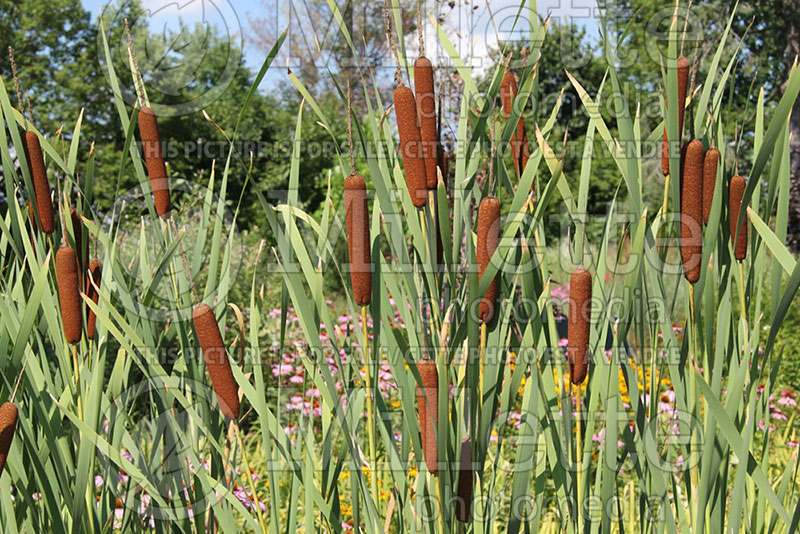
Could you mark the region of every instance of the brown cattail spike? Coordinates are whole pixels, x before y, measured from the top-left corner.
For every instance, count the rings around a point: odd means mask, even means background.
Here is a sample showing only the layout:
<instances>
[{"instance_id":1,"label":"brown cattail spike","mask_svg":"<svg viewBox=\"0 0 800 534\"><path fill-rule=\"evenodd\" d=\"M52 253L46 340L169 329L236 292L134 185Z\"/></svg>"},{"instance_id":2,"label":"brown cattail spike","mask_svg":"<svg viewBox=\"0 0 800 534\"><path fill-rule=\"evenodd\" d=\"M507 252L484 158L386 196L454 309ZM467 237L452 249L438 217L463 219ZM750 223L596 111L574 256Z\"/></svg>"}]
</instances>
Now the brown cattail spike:
<instances>
[{"instance_id":1,"label":"brown cattail spike","mask_svg":"<svg viewBox=\"0 0 800 534\"><path fill-rule=\"evenodd\" d=\"M703 220L704 224L708 224L716 185L716 180L718 165L720 157L720 151L715 148L710 148L705 154L704 158L703 179Z\"/></svg>"},{"instance_id":2,"label":"brown cattail spike","mask_svg":"<svg viewBox=\"0 0 800 534\"><path fill-rule=\"evenodd\" d=\"M102 275L102 263L99 259L95 259L88 265L88 272L85 285L86 289L86 294L96 305L98 302L98 294L95 285L99 287ZM87 338L94 339L96 330L96 314L87 306Z\"/></svg>"},{"instance_id":3,"label":"brown cattail spike","mask_svg":"<svg viewBox=\"0 0 800 534\"><path fill-rule=\"evenodd\" d=\"M530 155L527 136L524 121L522 115L519 116L515 132L512 136L511 144L512 154L515 170L517 177L521 176L524 170ZM510 117L513 107L513 103L518 93L518 90L515 77L511 72L506 72L501 83L500 92L503 110L506 120Z\"/></svg>"},{"instance_id":4,"label":"brown cattail spike","mask_svg":"<svg viewBox=\"0 0 800 534\"><path fill-rule=\"evenodd\" d=\"M499 243L500 237L500 203L498 199L493 197L486 197L479 204L478 219L476 256L479 270L479 280L483 276ZM481 323L490 323L493 317L497 296L497 276L496 274L480 302L479 316Z\"/></svg>"},{"instance_id":5,"label":"brown cattail spike","mask_svg":"<svg viewBox=\"0 0 800 534\"><path fill-rule=\"evenodd\" d=\"M77 267L77 258L74 250L67 246L62 246L56 253L56 268L58 288L63 327L67 343L79 343L82 333L82 314L80 305L79 282Z\"/></svg>"},{"instance_id":6,"label":"brown cattail spike","mask_svg":"<svg viewBox=\"0 0 800 534\"><path fill-rule=\"evenodd\" d=\"M678 113L679 125L678 130L678 142L673 146L681 146L681 140L684 121L685 104L687 93L690 65L689 59L681 56L677 61L678 103L679 101ZM669 174L669 143L665 125L662 141L662 171L664 175ZM668 100L666 104L668 108Z\"/></svg>"},{"instance_id":7,"label":"brown cattail spike","mask_svg":"<svg viewBox=\"0 0 800 534\"><path fill-rule=\"evenodd\" d=\"M426 185L429 190L435 189L437 185L437 150L438 146L437 129L437 120L435 108L434 77L432 64L426 57L422 56L415 61L414 66L415 87L417 110L426 174Z\"/></svg>"},{"instance_id":8,"label":"brown cattail spike","mask_svg":"<svg viewBox=\"0 0 800 534\"><path fill-rule=\"evenodd\" d=\"M681 251L684 274L687 280L694 285L700 277L702 258L703 185L704 149L701 140L694 139L687 145L681 187Z\"/></svg>"},{"instance_id":9,"label":"brown cattail spike","mask_svg":"<svg viewBox=\"0 0 800 534\"><path fill-rule=\"evenodd\" d=\"M33 184L37 211L41 225L42 231L48 234L52 234L55 229L54 213L52 203L46 168L44 162L43 153L38 136L32 131L26 131L23 144L26 155Z\"/></svg>"},{"instance_id":10,"label":"brown cattail spike","mask_svg":"<svg viewBox=\"0 0 800 534\"><path fill-rule=\"evenodd\" d=\"M578 385L583 383L587 375L589 360L589 347L591 315L592 281L591 273L586 269L579 267L572 272L570 280L568 330L568 360L571 380L573 384Z\"/></svg>"},{"instance_id":11,"label":"brown cattail spike","mask_svg":"<svg viewBox=\"0 0 800 534\"><path fill-rule=\"evenodd\" d=\"M438 453L436 435L436 431L438 423L438 374L435 362L430 359L422 359L417 362L417 367L421 380L421 387L417 387L417 397L423 453L428 471L436 474L438 466Z\"/></svg>"},{"instance_id":12,"label":"brown cattail spike","mask_svg":"<svg viewBox=\"0 0 800 534\"><path fill-rule=\"evenodd\" d=\"M156 115L152 108L143 106L138 115L138 119L143 151L147 168L156 209L160 217L165 220L169 218L171 210L171 203L169 187L166 171L165 161L163 157L160 137Z\"/></svg>"},{"instance_id":13,"label":"brown cattail spike","mask_svg":"<svg viewBox=\"0 0 800 534\"><path fill-rule=\"evenodd\" d=\"M0 407L0 475L2 475L8 455L13 439L18 419L18 410L15 404L11 402L5 402Z\"/></svg>"},{"instance_id":14,"label":"brown cattail spike","mask_svg":"<svg viewBox=\"0 0 800 534\"><path fill-rule=\"evenodd\" d=\"M461 443L459 474L457 489L457 497L455 507L455 516L458 521L464 523L468 522L471 514L471 505L473 493L473 475L472 462L471 441L468 435Z\"/></svg>"},{"instance_id":15,"label":"brown cattail spike","mask_svg":"<svg viewBox=\"0 0 800 534\"><path fill-rule=\"evenodd\" d=\"M372 269L370 253L370 237L369 216L367 202L366 186L363 177L359 175L351 175L346 178L344 184L344 196L346 211L346 219L349 257L350 261L350 274L353 293L356 304L363 306L369 305L371 301L371 279Z\"/></svg>"},{"instance_id":16,"label":"brown cattail spike","mask_svg":"<svg viewBox=\"0 0 800 534\"><path fill-rule=\"evenodd\" d=\"M729 217L731 238L734 249L734 256L737 261L743 261L747 256L748 229L747 216L745 215L742 224L738 230L738 238L737 233L736 225L742 206L742 202L746 186L746 181L741 175L736 175L731 178L729 186Z\"/></svg>"},{"instance_id":17,"label":"brown cattail spike","mask_svg":"<svg viewBox=\"0 0 800 534\"><path fill-rule=\"evenodd\" d=\"M427 202L427 183L425 162L422 149L421 135L418 126L416 106L413 92L408 87L400 86L394 92L394 104L400 143L400 150L402 155L408 189L413 205L418 208L424 207Z\"/></svg>"},{"instance_id":18,"label":"brown cattail spike","mask_svg":"<svg viewBox=\"0 0 800 534\"><path fill-rule=\"evenodd\" d=\"M195 306L193 313L193 323L211 381L214 390L221 410L225 416L234 421L238 421L240 404L238 394L238 387L232 373L230 364L215 315L211 307L203 303Z\"/></svg>"},{"instance_id":19,"label":"brown cattail spike","mask_svg":"<svg viewBox=\"0 0 800 534\"><path fill-rule=\"evenodd\" d=\"M81 275L85 275L85 270L88 266L88 254L89 250L88 245L88 239L84 242L83 231L83 225L81 217L77 210L74 208L70 208L70 216L75 246L74 246L78 259L78 270Z\"/></svg>"}]
</instances>

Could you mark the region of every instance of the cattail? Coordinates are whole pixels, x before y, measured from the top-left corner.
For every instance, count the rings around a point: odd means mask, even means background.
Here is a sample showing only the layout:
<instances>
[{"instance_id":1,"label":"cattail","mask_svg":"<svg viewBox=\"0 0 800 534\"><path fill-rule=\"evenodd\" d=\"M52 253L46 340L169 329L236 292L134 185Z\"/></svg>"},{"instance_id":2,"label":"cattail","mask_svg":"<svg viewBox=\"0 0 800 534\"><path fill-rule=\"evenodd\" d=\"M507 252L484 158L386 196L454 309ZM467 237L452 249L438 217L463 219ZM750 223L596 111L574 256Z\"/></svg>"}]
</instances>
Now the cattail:
<instances>
[{"instance_id":1,"label":"cattail","mask_svg":"<svg viewBox=\"0 0 800 534\"><path fill-rule=\"evenodd\" d=\"M511 146L516 175L521 176L524 170L530 155L527 136L523 118L520 116L517 123L515 133L512 135ZM506 120L510 117L512 111L513 101L516 97L518 93L517 85L514 75L510 72L506 72L501 83L500 92L503 110Z\"/></svg>"},{"instance_id":2,"label":"cattail","mask_svg":"<svg viewBox=\"0 0 800 534\"><path fill-rule=\"evenodd\" d=\"M716 179L718 164L720 157L720 151L715 148L710 148L705 154L704 158L703 177L703 221L705 225L709 222L710 215L716 183Z\"/></svg>"},{"instance_id":3,"label":"cattail","mask_svg":"<svg viewBox=\"0 0 800 534\"><path fill-rule=\"evenodd\" d=\"M688 59L684 57L680 57L677 61L678 101L679 102L678 113L679 124L678 131L678 142L676 146L680 146L684 121L685 104L687 92L690 64ZM662 171L664 175L669 174L669 143L665 126L662 138ZM668 108L668 100L666 104Z\"/></svg>"},{"instance_id":4,"label":"cattail","mask_svg":"<svg viewBox=\"0 0 800 534\"><path fill-rule=\"evenodd\" d=\"M476 255L479 271L479 280L483 276L499 243L500 237L500 204L498 199L493 197L486 197L480 202L478 214L477 245ZM492 321L497 295L497 278L496 274L480 302L479 315L481 323L488 323Z\"/></svg>"},{"instance_id":5,"label":"cattail","mask_svg":"<svg viewBox=\"0 0 800 534\"><path fill-rule=\"evenodd\" d=\"M56 253L56 270L60 305L65 336L68 343L76 343L80 341L82 332L82 314L80 305L79 282L76 253L73 249L67 246L61 246Z\"/></svg>"},{"instance_id":6,"label":"cattail","mask_svg":"<svg viewBox=\"0 0 800 534\"><path fill-rule=\"evenodd\" d=\"M746 187L746 181L741 175L736 175L731 178L729 186L729 217L731 238L734 249L734 256L737 261L745 260L747 253L748 229L746 215L744 218L742 224L739 228L737 237L736 225L742 206L742 201Z\"/></svg>"},{"instance_id":7,"label":"cattail","mask_svg":"<svg viewBox=\"0 0 800 534\"><path fill-rule=\"evenodd\" d=\"M437 150L438 146L436 114L435 109L434 80L432 62L422 55L414 62L414 72L417 112L425 166L427 189L431 190L437 188Z\"/></svg>"},{"instance_id":8,"label":"cattail","mask_svg":"<svg viewBox=\"0 0 800 534\"><path fill-rule=\"evenodd\" d=\"M590 272L580 266L572 272L570 280L568 330L568 359L571 381L576 385L583 383L587 375L589 360L588 356L589 348L592 290L592 277Z\"/></svg>"},{"instance_id":9,"label":"cattail","mask_svg":"<svg viewBox=\"0 0 800 534\"><path fill-rule=\"evenodd\" d=\"M471 514L471 504L473 493L473 479L472 460L471 441L468 435L461 443L459 474L457 489L457 496L455 508L455 515L457 520L463 523L468 522Z\"/></svg>"},{"instance_id":10,"label":"cattail","mask_svg":"<svg viewBox=\"0 0 800 534\"><path fill-rule=\"evenodd\" d=\"M99 286L101 282L102 272L102 263L99 259L95 259L88 265L88 274L86 280L86 295L97 305L99 296L95 287L95 285ZM96 330L96 314L87 306L87 338L94 339Z\"/></svg>"},{"instance_id":11,"label":"cattail","mask_svg":"<svg viewBox=\"0 0 800 534\"><path fill-rule=\"evenodd\" d=\"M681 185L681 251L684 274L687 280L693 284L699 280L702 260L703 183L704 151L701 140L694 139L687 146Z\"/></svg>"},{"instance_id":12,"label":"cattail","mask_svg":"<svg viewBox=\"0 0 800 534\"><path fill-rule=\"evenodd\" d=\"M5 402L0 407L0 475L2 475L8 455L13 439L18 419L18 410L15 404L11 402Z\"/></svg>"},{"instance_id":13,"label":"cattail","mask_svg":"<svg viewBox=\"0 0 800 534\"><path fill-rule=\"evenodd\" d=\"M170 217L171 205L169 186L167 179L166 168L161 147L161 143L157 120L154 110L149 107L142 107L138 115L138 120L144 155L149 177L155 205L157 212L161 218L166 220Z\"/></svg>"},{"instance_id":14,"label":"cattail","mask_svg":"<svg viewBox=\"0 0 800 534\"><path fill-rule=\"evenodd\" d=\"M78 270L83 275L88 264L88 238L85 243L83 240L83 225L81 217L77 210L74 208L70 208L70 217L72 226L75 245L75 249L78 259ZM77 254L79 250L81 254Z\"/></svg>"},{"instance_id":15,"label":"cattail","mask_svg":"<svg viewBox=\"0 0 800 534\"><path fill-rule=\"evenodd\" d=\"M360 306L367 306L371 301L371 272L369 215L367 204L366 186L363 177L359 175L350 175L344 181L344 196L346 211L346 219L351 282L355 302Z\"/></svg>"},{"instance_id":16,"label":"cattail","mask_svg":"<svg viewBox=\"0 0 800 534\"><path fill-rule=\"evenodd\" d=\"M421 387L417 387L417 396L423 453L428 471L432 473L437 473L438 461L436 431L438 423L438 375L436 364L433 360L425 358L417 361L417 367L421 380Z\"/></svg>"},{"instance_id":17,"label":"cattail","mask_svg":"<svg viewBox=\"0 0 800 534\"><path fill-rule=\"evenodd\" d=\"M394 92L394 104L400 142L400 149L403 159L407 185L413 205L418 208L424 207L427 202L427 183L425 162L422 149L421 133L418 127L416 105L413 92L407 86L400 86Z\"/></svg>"},{"instance_id":18,"label":"cattail","mask_svg":"<svg viewBox=\"0 0 800 534\"><path fill-rule=\"evenodd\" d=\"M41 226L42 231L48 234L52 234L55 229L54 213L52 204L51 195L46 168L44 162L43 153L39 139L35 132L26 130L24 138L23 147L27 158L34 189L34 194L36 201L36 206Z\"/></svg>"},{"instance_id":19,"label":"cattail","mask_svg":"<svg viewBox=\"0 0 800 534\"><path fill-rule=\"evenodd\" d=\"M216 318L211 307L204 303L200 303L193 309L193 323L215 394L223 414L234 421L238 420L239 412L239 406L238 388L232 373L231 368Z\"/></svg>"}]
</instances>

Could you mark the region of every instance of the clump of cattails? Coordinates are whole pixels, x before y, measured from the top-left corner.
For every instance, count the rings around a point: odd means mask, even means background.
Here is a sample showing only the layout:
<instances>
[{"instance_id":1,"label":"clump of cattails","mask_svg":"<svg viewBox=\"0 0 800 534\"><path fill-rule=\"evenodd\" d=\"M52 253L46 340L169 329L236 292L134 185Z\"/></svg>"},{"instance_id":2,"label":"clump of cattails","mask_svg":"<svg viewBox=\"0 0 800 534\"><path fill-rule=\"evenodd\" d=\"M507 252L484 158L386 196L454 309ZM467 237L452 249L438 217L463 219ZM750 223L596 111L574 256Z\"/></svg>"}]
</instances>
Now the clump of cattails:
<instances>
[{"instance_id":1,"label":"clump of cattails","mask_svg":"<svg viewBox=\"0 0 800 534\"><path fill-rule=\"evenodd\" d=\"M476 257L479 270L479 280L483 276L499 243L500 237L500 203L497 198L489 196L483 199L479 205L478 218ZM480 301L479 316L481 323L489 323L493 318L497 295L497 274Z\"/></svg>"},{"instance_id":2,"label":"clump of cattails","mask_svg":"<svg viewBox=\"0 0 800 534\"><path fill-rule=\"evenodd\" d=\"M681 187L681 252L684 274L687 280L693 284L699 280L702 260L703 187L704 155L703 145L700 140L694 139L687 145Z\"/></svg>"},{"instance_id":3,"label":"clump of cattails","mask_svg":"<svg viewBox=\"0 0 800 534\"><path fill-rule=\"evenodd\" d=\"M573 384L578 385L583 383L587 375L589 360L589 345L591 318L592 279L591 273L580 266L572 272L570 281L568 329L568 343L567 350L570 375Z\"/></svg>"},{"instance_id":4,"label":"clump of cattails","mask_svg":"<svg viewBox=\"0 0 800 534\"><path fill-rule=\"evenodd\" d=\"M99 259L95 259L88 265L88 272L86 280L86 293L88 298L97 304L99 296L95 286L100 286L102 274L102 263ZM94 339L96 330L96 315L87 305L86 309L87 315L87 339Z\"/></svg>"},{"instance_id":5,"label":"clump of cattails","mask_svg":"<svg viewBox=\"0 0 800 534\"><path fill-rule=\"evenodd\" d=\"M344 184L344 196L346 211L346 220L350 266L350 274L353 293L356 304L364 307L371 302L371 275L370 238L369 217L365 182L362 176L354 174L346 178Z\"/></svg>"},{"instance_id":6,"label":"clump of cattails","mask_svg":"<svg viewBox=\"0 0 800 534\"><path fill-rule=\"evenodd\" d=\"M36 202L36 210L42 231L48 234L52 234L55 229L55 221L50 189L41 145L38 137L35 132L29 130L24 133L23 144L24 150L28 163L34 190L34 195Z\"/></svg>"},{"instance_id":7,"label":"clump of cattails","mask_svg":"<svg viewBox=\"0 0 800 534\"><path fill-rule=\"evenodd\" d=\"M160 217L165 220L169 218L171 210L171 203L169 187L166 171L165 161L162 152L161 142L156 115L153 109L149 107L142 107L138 115L138 121L142 142L142 146L156 209Z\"/></svg>"},{"instance_id":8,"label":"clump of cattails","mask_svg":"<svg viewBox=\"0 0 800 534\"><path fill-rule=\"evenodd\" d=\"M18 419L18 410L15 404L11 402L5 402L0 407L0 475L2 475L8 455L13 439Z\"/></svg>"},{"instance_id":9,"label":"clump of cattails","mask_svg":"<svg viewBox=\"0 0 800 534\"><path fill-rule=\"evenodd\" d=\"M716 178L718 165L720 157L720 151L713 147L706 151L704 158L703 177L703 190L702 194L703 204L703 219L704 225L708 223L713 202L713 198L716 185Z\"/></svg>"},{"instance_id":10,"label":"clump of cattails","mask_svg":"<svg viewBox=\"0 0 800 534\"><path fill-rule=\"evenodd\" d=\"M438 147L437 124L435 109L434 80L433 67L430 61L424 56L420 56L414 63L414 71L415 87L418 121L425 167L427 189L431 190L437 188L437 157Z\"/></svg>"},{"instance_id":11,"label":"clump of cattails","mask_svg":"<svg viewBox=\"0 0 800 534\"><path fill-rule=\"evenodd\" d=\"M678 102L678 139L675 146L681 146L681 139L684 120L685 104L688 84L690 63L688 59L684 57L680 57L677 61ZM669 159L670 153L669 148L670 144L667 135L667 130L665 125L662 141L662 171L664 175L669 174ZM666 101L667 107L669 103Z\"/></svg>"},{"instance_id":12,"label":"clump of cattails","mask_svg":"<svg viewBox=\"0 0 800 534\"><path fill-rule=\"evenodd\" d=\"M427 202L427 186L426 167L422 147L422 142L418 122L416 104L413 92L407 86L400 86L394 92L394 105L399 136L401 153L403 160L407 186L413 205L418 208L424 207Z\"/></svg>"},{"instance_id":13,"label":"clump of cattails","mask_svg":"<svg viewBox=\"0 0 800 534\"><path fill-rule=\"evenodd\" d=\"M438 453L436 435L436 430L438 426L438 375L436 364L433 360L425 358L417 361L417 369L420 375L421 385L417 389L417 397L423 454L429 472L436 473L438 468Z\"/></svg>"},{"instance_id":14,"label":"clump of cattails","mask_svg":"<svg viewBox=\"0 0 800 534\"><path fill-rule=\"evenodd\" d=\"M457 520L463 523L468 522L471 514L471 505L473 493L473 479L472 460L471 441L468 435L461 443L459 474L457 489L457 496L455 508L455 515Z\"/></svg>"},{"instance_id":15,"label":"clump of cattails","mask_svg":"<svg viewBox=\"0 0 800 534\"><path fill-rule=\"evenodd\" d=\"M225 416L234 421L238 420L240 407L237 384L233 376L230 364L215 315L211 307L204 303L200 303L193 309L193 323L212 385L222 412Z\"/></svg>"},{"instance_id":16,"label":"clump of cattails","mask_svg":"<svg viewBox=\"0 0 800 534\"><path fill-rule=\"evenodd\" d=\"M68 246L61 246L56 253L56 269L58 290L64 333L68 343L79 343L82 333L82 315L80 303L79 282L77 267L77 259L75 251Z\"/></svg>"},{"instance_id":17,"label":"clump of cattails","mask_svg":"<svg viewBox=\"0 0 800 534\"><path fill-rule=\"evenodd\" d=\"M741 261L745 259L747 254L748 230L747 222L747 217L745 216L741 225L738 230L738 238L737 233L736 225L742 206L742 201L746 187L746 181L741 175L736 175L731 178L729 186L729 218L731 239L734 249L734 256L737 261Z\"/></svg>"},{"instance_id":18,"label":"clump of cattails","mask_svg":"<svg viewBox=\"0 0 800 534\"><path fill-rule=\"evenodd\" d=\"M512 154L516 174L518 177L522 175L530 155L527 136L523 117L520 115L517 123L515 132L512 136L511 144ZM514 75L510 72L506 72L501 83L500 92L503 110L506 120L510 117L512 110L514 100L518 93L518 89Z\"/></svg>"}]
</instances>

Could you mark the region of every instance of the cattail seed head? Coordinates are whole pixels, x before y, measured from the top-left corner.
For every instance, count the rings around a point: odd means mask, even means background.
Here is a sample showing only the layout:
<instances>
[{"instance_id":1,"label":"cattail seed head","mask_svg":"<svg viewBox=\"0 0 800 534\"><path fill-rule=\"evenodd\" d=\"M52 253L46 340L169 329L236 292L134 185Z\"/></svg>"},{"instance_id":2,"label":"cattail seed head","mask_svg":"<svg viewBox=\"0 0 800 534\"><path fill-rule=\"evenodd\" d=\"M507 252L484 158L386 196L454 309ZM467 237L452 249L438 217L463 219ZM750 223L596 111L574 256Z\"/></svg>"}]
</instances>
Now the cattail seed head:
<instances>
[{"instance_id":1,"label":"cattail seed head","mask_svg":"<svg viewBox=\"0 0 800 534\"><path fill-rule=\"evenodd\" d=\"M681 187L681 252L684 274L687 280L693 284L699 281L702 261L703 183L704 151L702 141L695 139L688 144L686 151Z\"/></svg>"},{"instance_id":2,"label":"cattail seed head","mask_svg":"<svg viewBox=\"0 0 800 534\"><path fill-rule=\"evenodd\" d=\"M102 272L102 263L99 259L95 259L88 265L88 270L85 287L87 295L96 305L99 297L95 285L99 286L101 282ZM94 339L96 330L96 315L87 305L86 309L87 317L87 338Z\"/></svg>"},{"instance_id":3,"label":"cattail seed head","mask_svg":"<svg viewBox=\"0 0 800 534\"><path fill-rule=\"evenodd\" d=\"M88 265L88 239L84 242L83 231L83 225L81 217L77 210L74 208L70 208L70 216L75 246L74 249L76 252L78 260L78 269L81 275L85 274L85 270Z\"/></svg>"},{"instance_id":4,"label":"cattail seed head","mask_svg":"<svg viewBox=\"0 0 800 534\"><path fill-rule=\"evenodd\" d=\"M493 197L486 197L480 202L478 213L477 244L476 257L479 270L479 279L483 277L484 272L489 265L492 257L499 243L500 237L500 203L498 199ZM479 315L481 323L489 323L493 318L497 296L497 274L486 291L480 302Z\"/></svg>"},{"instance_id":5,"label":"cattail seed head","mask_svg":"<svg viewBox=\"0 0 800 534\"><path fill-rule=\"evenodd\" d=\"M734 256L737 261L741 261L745 259L747 254L748 230L747 216L745 216L737 234L736 224L742 207L742 202L746 186L746 181L741 175L736 175L731 178L729 186L729 218L731 239L734 249Z\"/></svg>"},{"instance_id":6,"label":"cattail seed head","mask_svg":"<svg viewBox=\"0 0 800 534\"><path fill-rule=\"evenodd\" d=\"M461 443L459 474L457 489L457 496L455 508L455 516L458 521L464 523L468 522L471 514L471 505L473 493L473 476L472 461L471 440L468 435Z\"/></svg>"},{"instance_id":7,"label":"cattail seed head","mask_svg":"<svg viewBox=\"0 0 800 534\"><path fill-rule=\"evenodd\" d=\"M33 184L36 203L36 207L40 222L42 231L48 234L52 234L55 229L54 213L52 204L51 195L46 168L44 162L43 153L39 139L35 132L26 130L23 145L26 155Z\"/></svg>"},{"instance_id":8,"label":"cattail seed head","mask_svg":"<svg viewBox=\"0 0 800 534\"><path fill-rule=\"evenodd\" d=\"M684 57L680 57L677 62L678 102L679 100L678 115L679 122L678 133L678 142L676 146L680 146L684 121L685 104L687 93L690 65L689 60ZM669 144L665 125L662 141L662 171L664 175L669 174ZM668 100L666 104L668 108Z\"/></svg>"},{"instance_id":9,"label":"cattail seed head","mask_svg":"<svg viewBox=\"0 0 800 534\"><path fill-rule=\"evenodd\" d=\"M524 170L530 155L527 135L524 122L522 115L520 115L513 135L511 141L512 157L514 161L515 170L517 177L521 176ZM508 119L512 112L514 100L518 94L518 90L515 77L511 72L506 72L503 77L500 89L501 101L505 118Z\"/></svg>"},{"instance_id":10,"label":"cattail seed head","mask_svg":"<svg viewBox=\"0 0 800 534\"><path fill-rule=\"evenodd\" d=\"M424 207L427 202L427 183L425 161L422 148L421 136L418 124L416 105L413 93L409 87L401 86L394 91L394 105L400 143L400 150L402 154L407 186L413 205L418 208Z\"/></svg>"},{"instance_id":11,"label":"cattail seed head","mask_svg":"<svg viewBox=\"0 0 800 534\"><path fill-rule=\"evenodd\" d=\"M568 329L568 360L571 380L573 384L578 385L583 383L587 375L589 360L589 345L591 318L592 281L591 273L580 266L572 272L570 281Z\"/></svg>"},{"instance_id":12,"label":"cattail seed head","mask_svg":"<svg viewBox=\"0 0 800 534\"><path fill-rule=\"evenodd\" d=\"M193 309L193 322L198 341L201 348L211 382L222 412L225 416L234 421L238 421L240 404L238 393L238 387L232 373L230 364L215 315L211 307L204 303L200 303Z\"/></svg>"},{"instance_id":13,"label":"cattail seed head","mask_svg":"<svg viewBox=\"0 0 800 534\"><path fill-rule=\"evenodd\" d=\"M435 361L429 359L422 359L417 362L417 367L421 380L421 385L417 389L417 396L423 453L428 471L436 474L438 466L438 453L436 435L436 431L438 423L438 374Z\"/></svg>"},{"instance_id":14,"label":"cattail seed head","mask_svg":"<svg viewBox=\"0 0 800 534\"><path fill-rule=\"evenodd\" d=\"M65 336L68 343L76 343L80 341L82 333L82 315L80 303L79 282L77 267L77 258L74 250L67 246L61 246L56 253L56 267L57 281L62 320Z\"/></svg>"},{"instance_id":15,"label":"cattail seed head","mask_svg":"<svg viewBox=\"0 0 800 534\"><path fill-rule=\"evenodd\" d=\"M346 210L346 219L349 257L350 261L350 274L353 294L356 304L363 306L369 305L371 301L371 281L372 267L370 253L370 237L369 216L367 202L366 186L363 177L359 175L350 175L344 181L344 198Z\"/></svg>"},{"instance_id":16,"label":"cattail seed head","mask_svg":"<svg viewBox=\"0 0 800 534\"><path fill-rule=\"evenodd\" d=\"M18 410L15 404L11 402L5 402L0 407L0 475L2 475L8 455L13 439L18 419Z\"/></svg>"},{"instance_id":17,"label":"cattail seed head","mask_svg":"<svg viewBox=\"0 0 800 534\"><path fill-rule=\"evenodd\" d=\"M165 220L169 218L171 210L171 203L169 187L166 171L165 161L163 157L160 137L156 115L152 108L144 107L139 111L138 119L143 151L147 168L156 209L160 217Z\"/></svg>"},{"instance_id":18,"label":"cattail seed head","mask_svg":"<svg viewBox=\"0 0 800 534\"><path fill-rule=\"evenodd\" d=\"M717 170L720 157L720 151L715 148L710 148L705 154L704 158L703 179L703 220L704 224L708 223L710 215L716 183Z\"/></svg>"},{"instance_id":19,"label":"cattail seed head","mask_svg":"<svg viewBox=\"0 0 800 534\"><path fill-rule=\"evenodd\" d=\"M414 76L417 111L426 173L426 185L429 190L435 189L437 185L437 151L438 145L436 113L435 108L434 77L433 67L429 59L421 55L414 63Z\"/></svg>"}]
</instances>

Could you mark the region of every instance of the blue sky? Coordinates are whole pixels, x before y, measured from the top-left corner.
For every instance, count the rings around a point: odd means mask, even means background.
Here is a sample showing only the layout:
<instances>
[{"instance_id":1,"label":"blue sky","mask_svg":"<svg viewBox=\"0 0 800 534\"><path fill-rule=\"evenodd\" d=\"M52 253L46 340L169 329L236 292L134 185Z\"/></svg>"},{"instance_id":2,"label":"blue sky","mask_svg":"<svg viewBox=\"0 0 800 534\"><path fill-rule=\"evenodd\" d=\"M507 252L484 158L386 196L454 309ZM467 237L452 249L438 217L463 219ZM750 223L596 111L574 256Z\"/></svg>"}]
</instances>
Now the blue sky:
<instances>
[{"instance_id":1,"label":"blue sky","mask_svg":"<svg viewBox=\"0 0 800 534\"><path fill-rule=\"evenodd\" d=\"M147 23L151 31L157 32L177 28L181 20L190 24L204 19L227 32L234 43L243 43L245 62L254 71L260 67L267 51L242 41L242 33L248 31L249 19L254 18L276 21L275 28L284 28L288 22L285 15L289 8L302 11L312 20L321 21L320 28L327 27L330 16L325 6L325 13L312 13L307 10L308 3L303 0L291 0L295 3L281 2L278 7L265 5L258 1L244 3L231 0L142 0L142 6L151 13ZM489 15L486 0L457 0L455 9L444 9L447 16L444 26L449 29L448 33L464 59L473 58L473 66L480 71L488 62L480 60L487 57L486 52L489 47L496 47L498 40L508 39L511 22L517 13L519 0L490 0L491 10L494 17L494 25ZM543 17L549 14L563 22L568 18L586 28L590 36L596 36L596 0L551 0L537 2L537 10ZM268 90L285 77L286 58L282 58L279 65L276 60L261 87ZM108 0L83 0L83 4L91 12L95 21ZM436 43L434 27L428 22L426 26L426 43ZM416 37L407 39L408 49L415 49ZM426 50L428 57L437 57L433 51ZM429 1L430 9L434 8L434 3ZM339 4L344 5L344 0L339 0Z\"/></svg>"}]
</instances>

